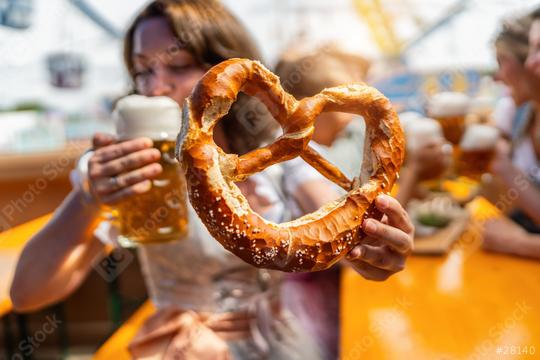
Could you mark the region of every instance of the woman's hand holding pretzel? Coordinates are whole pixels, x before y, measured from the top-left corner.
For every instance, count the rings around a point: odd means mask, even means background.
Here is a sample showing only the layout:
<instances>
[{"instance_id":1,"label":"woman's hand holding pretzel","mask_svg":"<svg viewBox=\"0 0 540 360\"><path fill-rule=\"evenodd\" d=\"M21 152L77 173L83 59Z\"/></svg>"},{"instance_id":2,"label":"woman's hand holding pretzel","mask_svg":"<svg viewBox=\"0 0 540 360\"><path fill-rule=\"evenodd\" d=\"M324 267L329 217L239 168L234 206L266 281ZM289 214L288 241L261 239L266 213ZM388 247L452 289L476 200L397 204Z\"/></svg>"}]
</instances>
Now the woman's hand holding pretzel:
<instances>
[{"instance_id":1,"label":"woman's hand holding pretzel","mask_svg":"<svg viewBox=\"0 0 540 360\"><path fill-rule=\"evenodd\" d=\"M414 227L411 222L408 215L399 202L395 199L386 195L379 195L375 202L376 208L384 214L381 222L371 218L363 222L363 230L367 236L363 241L361 245L356 246L347 256L347 259L353 268L361 275L368 280L381 281L385 280L390 276L404 269L406 259L411 253L413 249Z\"/></svg>"}]
</instances>

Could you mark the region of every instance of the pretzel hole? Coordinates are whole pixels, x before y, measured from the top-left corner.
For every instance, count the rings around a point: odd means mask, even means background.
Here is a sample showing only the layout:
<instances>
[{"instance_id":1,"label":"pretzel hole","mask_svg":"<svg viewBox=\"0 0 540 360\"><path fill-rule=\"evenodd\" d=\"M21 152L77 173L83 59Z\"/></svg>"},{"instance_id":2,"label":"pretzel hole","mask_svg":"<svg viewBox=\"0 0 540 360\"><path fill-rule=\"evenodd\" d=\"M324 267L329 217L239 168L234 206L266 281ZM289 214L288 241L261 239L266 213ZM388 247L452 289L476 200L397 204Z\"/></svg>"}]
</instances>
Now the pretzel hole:
<instances>
[{"instance_id":1,"label":"pretzel hole","mask_svg":"<svg viewBox=\"0 0 540 360\"><path fill-rule=\"evenodd\" d=\"M362 117L352 113L338 112L323 112L315 119L315 130L313 136L314 142L322 146L313 145L304 151L302 158L310 165L316 169L325 177L346 191L363 185L371 175L374 159L370 145L366 140L366 124Z\"/></svg>"},{"instance_id":2,"label":"pretzel hole","mask_svg":"<svg viewBox=\"0 0 540 360\"><path fill-rule=\"evenodd\" d=\"M342 201L347 192L341 189L332 182L321 175L316 170L309 167L298 166L298 162L302 162L302 158L296 158L269 167L261 174L265 179L272 181L274 188L279 187L278 198L284 205L284 217L280 222L289 221L294 221L310 213L314 219L319 217L317 209L326 212L324 208L328 209L333 208L336 203Z\"/></svg>"},{"instance_id":3,"label":"pretzel hole","mask_svg":"<svg viewBox=\"0 0 540 360\"><path fill-rule=\"evenodd\" d=\"M283 132L280 126L264 103L256 97L240 92L236 100L231 106L229 113L220 120L222 124L228 144L222 149L225 153L242 155L276 140ZM266 171L262 174L258 174L246 177L243 181L235 183L248 202L252 210L267 220L274 221L270 216L277 205L281 200L275 193L264 193L254 190L256 186L275 188L276 184L272 176ZM219 138L214 130L214 142L220 146Z\"/></svg>"},{"instance_id":4,"label":"pretzel hole","mask_svg":"<svg viewBox=\"0 0 540 360\"><path fill-rule=\"evenodd\" d=\"M335 146L334 151L330 151L328 155L328 160L333 163L343 172L350 177L358 176L364 153L364 146L366 126L364 119L360 116L352 113L340 112L323 112L315 120L315 128L313 140L319 144L329 147ZM351 156L353 157L351 162Z\"/></svg>"},{"instance_id":5,"label":"pretzel hole","mask_svg":"<svg viewBox=\"0 0 540 360\"><path fill-rule=\"evenodd\" d=\"M341 136L343 136L347 127L353 120L355 115L353 114L342 112L322 112L316 119L314 123L315 129L313 139L320 144L327 146L331 146Z\"/></svg>"},{"instance_id":6,"label":"pretzel hole","mask_svg":"<svg viewBox=\"0 0 540 360\"><path fill-rule=\"evenodd\" d=\"M275 120L266 106L256 97L240 92L236 100L232 105L229 113L220 120L228 142L227 148L221 149L227 153L242 155L276 140L282 133L279 123ZM214 131L214 142L219 145L220 143Z\"/></svg>"},{"instance_id":7,"label":"pretzel hole","mask_svg":"<svg viewBox=\"0 0 540 360\"><path fill-rule=\"evenodd\" d=\"M242 194L248 202L251 209L266 220L271 221L276 221L276 218L271 218L272 214L275 214L276 206L279 206L280 198L275 191L270 191L270 192L260 189L269 189L274 190L274 185L273 181L268 173L253 175L241 182L237 182L236 184Z\"/></svg>"}]
</instances>

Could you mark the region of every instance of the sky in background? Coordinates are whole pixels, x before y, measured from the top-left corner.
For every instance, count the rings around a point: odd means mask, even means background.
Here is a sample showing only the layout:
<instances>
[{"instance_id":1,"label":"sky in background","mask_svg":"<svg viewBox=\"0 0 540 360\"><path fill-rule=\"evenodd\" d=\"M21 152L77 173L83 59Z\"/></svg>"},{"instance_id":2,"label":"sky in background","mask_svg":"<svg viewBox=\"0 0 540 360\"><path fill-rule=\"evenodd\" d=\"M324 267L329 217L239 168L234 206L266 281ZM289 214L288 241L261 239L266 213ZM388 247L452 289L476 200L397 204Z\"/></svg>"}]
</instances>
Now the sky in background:
<instances>
[{"instance_id":1,"label":"sky in background","mask_svg":"<svg viewBox=\"0 0 540 360\"><path fill-rule=\"evenodd\" d=\"M0 107L10 105L17 101L39 99L53 106L72 111L92 108L101 96L122 94L128 86L121 60L121 43L97 27L70 4L68 0L34 0L35 10L32 27L24 32L0 27ZM300 43L313 47L330 41L339 43L343 47L375 60L380 54L368 28L356 11L351 0L222 0L245 23L262 49L267 63L272 65L283 51ZM503 17L539 5L540 1L526 0L469 0L465 11L457 16L412 48L404 58L411 68L425 71L450 67L467 67L491 68L495 66L491 41L497 30L499 20ZM397 36L404 41L414 39L420 32L414 19L420 19L426 26L440 19L457 0L381 0L392 20ZM76 52L84 57L88 68L83 89L75 91L59 90L49 86L45 63L46 55L59 51ZM125 29L132 17L147 1L141 0L87 0L99 13L119 30Z\"/></svg>"}]
</instances>

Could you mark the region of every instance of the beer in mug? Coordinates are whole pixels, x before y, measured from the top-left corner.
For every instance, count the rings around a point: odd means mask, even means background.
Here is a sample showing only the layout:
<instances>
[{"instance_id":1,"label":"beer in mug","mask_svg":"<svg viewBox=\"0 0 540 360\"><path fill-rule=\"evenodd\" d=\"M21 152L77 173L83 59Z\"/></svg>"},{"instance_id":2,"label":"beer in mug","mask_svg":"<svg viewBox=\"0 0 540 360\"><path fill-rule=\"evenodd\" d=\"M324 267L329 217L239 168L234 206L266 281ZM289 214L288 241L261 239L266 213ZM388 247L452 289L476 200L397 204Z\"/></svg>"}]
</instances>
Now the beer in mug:
<instances>
[{"instance_id":1,"label":"beer in mug","mask_svg":"<svg viewBox=\"0 0 540 360\"><path fill-rule=\"evenodd\" d=\"M454 92L442 92L434 95L428 102L427 111L429 116L439 121L446 139L454 145L458 145L463 135L465 128L465 119L468 111L469 103L469 97L465 94Z\"/></svg>"},{"instance_id":2,"label":"beer in mug","mask_svg":"<svg viewBox=\"0 0 540 360\"><path fill-rule=\"evenodd\" d=\"M455 158L455 168L458 175L466 176L475 180L481 180L483 174L488 173L490 164L494 156L496 143L499 138L499 133L496 128L488 125L478 124L470 124L467 128L459 147L458 147Z\"/></svg>"},{"instance_id":3,"label":"beer in mug","mask_svg":"<svg viewBox=\"0 0 540 360\"><path fill-rule=\"evenodd\" d=\"M144 193L131 196L115 206L116 219L120 228L120 234L119 241L122 246L133 247L139 244L160 243L181 239L187 232L187 209L185 180L179 164L175 157L175 140L181 126L181 112L178 104L168 97L148 97L133 95L122 99L118 103L114 113L117 135L120 141L141 137L150 137L153 141L153 146L161 152L161 158L159 162L164 171L157 177L151 180L151 189Z\"/></svg>"},{"instance_id":4,"label":"beer in mug","mask_svg":"<svg viewBox=\"0 0 540 360\"><path fill-rule=\"evenodd\" d=\"M444 139L442 129L438 122L429 118L419 117L413 120L408 120L403 126L405 134L407 147L407 151L415 151L432 142L442 142Z\"/></svg>"}]
</instances>

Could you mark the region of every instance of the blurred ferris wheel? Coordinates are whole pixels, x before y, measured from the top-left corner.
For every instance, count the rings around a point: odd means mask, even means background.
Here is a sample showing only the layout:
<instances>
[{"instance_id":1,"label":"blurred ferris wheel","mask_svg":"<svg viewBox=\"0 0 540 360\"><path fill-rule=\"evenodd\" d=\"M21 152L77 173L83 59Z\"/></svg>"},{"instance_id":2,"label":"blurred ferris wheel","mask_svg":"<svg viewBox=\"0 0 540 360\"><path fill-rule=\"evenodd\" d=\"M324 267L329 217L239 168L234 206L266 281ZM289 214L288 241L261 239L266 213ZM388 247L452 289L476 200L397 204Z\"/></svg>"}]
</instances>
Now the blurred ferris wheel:
<instances>
[{"instance_id":1,"label":"blurred ferris wheel","mask_svg":"<svg viewBox=\"0 0 540 360\"><path fill-rule=\"evenodd\" d=\"M534 5L534 1L528 0L352 0L357 13L369 29L372 39L377 45L383 55L389 57L401 57L410 49L453 20L460 15L472 9L484 9L488 12L496 8L505 9L509 13L517 9L525 11ZM540 5L537 0L536 6Z\"/></svg>"}]
</instances>

